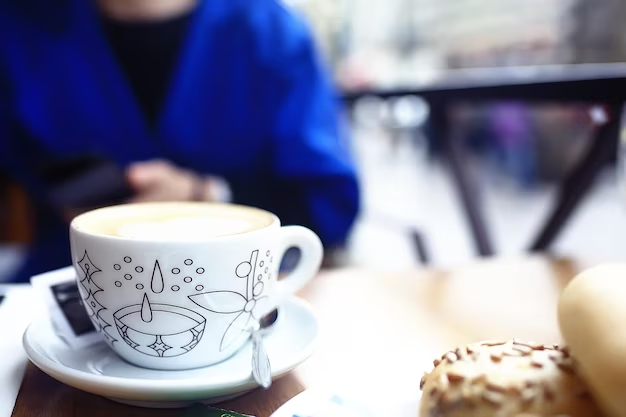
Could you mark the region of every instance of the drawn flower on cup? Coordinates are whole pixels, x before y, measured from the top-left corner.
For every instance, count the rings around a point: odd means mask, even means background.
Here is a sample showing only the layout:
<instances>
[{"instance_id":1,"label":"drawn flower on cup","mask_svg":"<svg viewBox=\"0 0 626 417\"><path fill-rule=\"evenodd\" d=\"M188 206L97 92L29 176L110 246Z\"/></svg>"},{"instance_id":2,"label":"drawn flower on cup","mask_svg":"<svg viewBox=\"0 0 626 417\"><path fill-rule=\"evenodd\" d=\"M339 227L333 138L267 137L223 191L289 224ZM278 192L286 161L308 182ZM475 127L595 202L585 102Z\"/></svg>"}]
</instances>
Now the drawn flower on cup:
<instances>
[{"instance_id":1,"label":"drawn flower on cup","mask_svg":"<svg viewBox=\"0 0 626 417\"><path fill-rule=\"evenodd\" d=\"M220 351L227 349L245 334L249 333L253 324L258 322L270 310L269 297L264 294L263 272L255 280L259 251L255 250L251 254L250 260L242 262L238 265L235 271L237 277L246 279L246 290L245 295L235 291L210 291L192 295L188 297L192 302L205 309L218 314L237 314L225 332L220 343ZM269 257L269 250L265 255Z\"/></svg>"}]
</instances>

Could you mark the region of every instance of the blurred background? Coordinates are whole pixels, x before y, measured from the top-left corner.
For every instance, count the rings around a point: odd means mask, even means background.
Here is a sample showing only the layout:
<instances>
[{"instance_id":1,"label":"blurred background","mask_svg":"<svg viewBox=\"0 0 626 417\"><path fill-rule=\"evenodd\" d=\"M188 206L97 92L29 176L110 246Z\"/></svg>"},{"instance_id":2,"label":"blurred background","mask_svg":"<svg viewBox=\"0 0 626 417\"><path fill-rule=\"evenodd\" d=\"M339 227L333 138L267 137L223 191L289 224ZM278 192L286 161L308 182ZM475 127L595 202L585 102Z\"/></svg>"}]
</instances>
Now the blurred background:
<instances>
[{"instance_id":1,"label":"blurred background","mask_svg":"<svg viewBox=\"0 0 626 417\"><path fill-rule=\"evenodd\" d=\"M626 54L626 36L621 23L626 12L626 5L618 0L527 0L459 0L442 2L435 0L391 0L383 4L369 0L290 0L286 3L308 18L317 36L318 42L343 89L397 85L409 85L434 77L441 70L478 67L589 63L623 62Z\"/></svg>"},{"instance_id":2,"label":"blurred background","mask_svg":"<svg viewBox=\"0 0 626 417\"><path fill-rule=\"evenodd\" d=\"M289 4L308 17L342 91L411 87L427 83L450 70L489 67L508 67L626 62L626 31L622 23L626 13L626 3L618 0L454 0L393 0L382 2L367 0L294 0ZM429 117L428 105L417 96L385 100L368 97L356 101L351 110L355 148L360 165L364 187L365 209L352 240L352 254L354 262L388 268L419 264L409 230L420 230L432 264L446 266L465 262L476 257L473 244L457 193L442 161L431 153L424 133ZM589 145L596 118L603 113L592 104L522 103L515 109L517 117L525 119L525 151L517 153L516 162L498 152L497 118L506 117L499 102L459 103L451 120L460 129L464 147L471 149L471 167L476 178L484 216L497 255L515 256L525 251L554 203L558 186ZM626 212L617 185L615 166L609 163L552 246L553 253L595 261L626 260Z\"/></svg>"},{"instance_id":3,"label":"blurred background","mask_svg":"<svg viewBox=\"0 0 626 417\"><path fill-rule=\"evenodd\" d=\"M346 101L363 190L363 209L347 249L348 263L376 268L401 269L425 263L445 267L466 262L478 257L459 196L444 159L428 137L431 112L430 104L418 94L401 94L388 99L376 93L393 89L410 91L439 79L452 71L479 68L523 68L531 74L535 67L626 62L626 3L619 0L384 0L289 0L286 4L308 19L327 63L341 92L356 99ZM515 256L524 252L549 213L560 183L589 147L595 130L609 117L599 103L576 103L504 101L458 102L450 110L450 119L472 176L496 255ZM554 253L595 262L626 260L626 206L619 191L615 162L603 165L599 177L551 248ZM18 188L4 181L0 199L1 242L0 271L8 271L17 263L24 243L29 241L28 205Z\"/></svg>"}]
</instances>

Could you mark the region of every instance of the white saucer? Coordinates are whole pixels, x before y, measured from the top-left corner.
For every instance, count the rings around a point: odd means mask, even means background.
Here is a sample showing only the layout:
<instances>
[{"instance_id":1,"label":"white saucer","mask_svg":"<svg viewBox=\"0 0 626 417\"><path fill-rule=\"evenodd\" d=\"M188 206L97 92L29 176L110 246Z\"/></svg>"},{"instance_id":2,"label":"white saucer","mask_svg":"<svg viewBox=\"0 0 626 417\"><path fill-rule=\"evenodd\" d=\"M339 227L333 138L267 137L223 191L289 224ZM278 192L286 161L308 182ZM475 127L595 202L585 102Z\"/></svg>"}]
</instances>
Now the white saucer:
<instances>
[{"instance_id":1,"label":"white saucer","mask_svg":"<svg viewBox=\"0 0 626 417\"><path fill-rule=\"evenodd\" d=\"M103 343L80 349L71 349L56 335L49 320L45 318L32 323L24 333L23 345L30 360L41 370L59 381L76 388L120 402L143 407L164 408L185 407L195 402L214 403L238 396L258 387L251 375L251 346L250 342L228 360L209 367L182 371L160 371L141 368L125 362ZM319 333L319 324L315 314L305 302L294 297L281 306L277 320L268 334L264 336L264 343L271 362L273 378L277 378L291 371L313 353Z\"/></svg>"}]
</instances>

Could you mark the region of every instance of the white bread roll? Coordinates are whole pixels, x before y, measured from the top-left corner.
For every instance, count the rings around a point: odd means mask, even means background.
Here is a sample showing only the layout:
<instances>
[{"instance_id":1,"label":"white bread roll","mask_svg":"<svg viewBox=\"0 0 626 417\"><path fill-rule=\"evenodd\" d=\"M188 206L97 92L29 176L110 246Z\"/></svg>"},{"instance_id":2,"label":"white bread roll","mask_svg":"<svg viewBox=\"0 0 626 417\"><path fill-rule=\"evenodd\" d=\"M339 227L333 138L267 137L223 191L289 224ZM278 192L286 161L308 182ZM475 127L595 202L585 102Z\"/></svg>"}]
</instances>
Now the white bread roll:
<instances>
[{"instance_id":1,"label":"white bread roll","mask_svg":"<svg viewBox=\"0 0 626 417\"><path fill-rule=\"evenodd\" d=\"M561 333L578 365L578 370L586 381L595 399L609 417L626 417L626 264L619 265L609 264L588 269L577 276L566 286L559 299L558 316Z\"/></svg>"}]
</instances>

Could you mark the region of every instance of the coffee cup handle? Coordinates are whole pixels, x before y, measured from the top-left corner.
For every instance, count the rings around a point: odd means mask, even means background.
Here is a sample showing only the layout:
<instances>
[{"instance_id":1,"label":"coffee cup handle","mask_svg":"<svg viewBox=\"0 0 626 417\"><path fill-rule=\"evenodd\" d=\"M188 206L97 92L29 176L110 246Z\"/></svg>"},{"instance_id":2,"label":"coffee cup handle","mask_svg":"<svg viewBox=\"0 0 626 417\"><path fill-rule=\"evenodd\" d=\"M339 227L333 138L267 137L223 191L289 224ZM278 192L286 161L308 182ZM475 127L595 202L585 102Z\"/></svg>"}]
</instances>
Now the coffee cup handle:
<instances>
[{"instance_id":1,"label":"coffee cup handle","mask_svg":"<svg viewBox=\"0 0 626 417\"><path fill-rule=\"evenodd\" d=\"M301 256L295 268L284 277L276 283L275 300L276 305L281 304L284 300L298 291L306 285L311 279L315 277L321 265L323 257L323 246L318 236L312 231L307 228L300 226L284 226L280 228L281 237L280 250L283 255L289 248L294 247L300 248Z\"/></svg>"}]
</instances>

